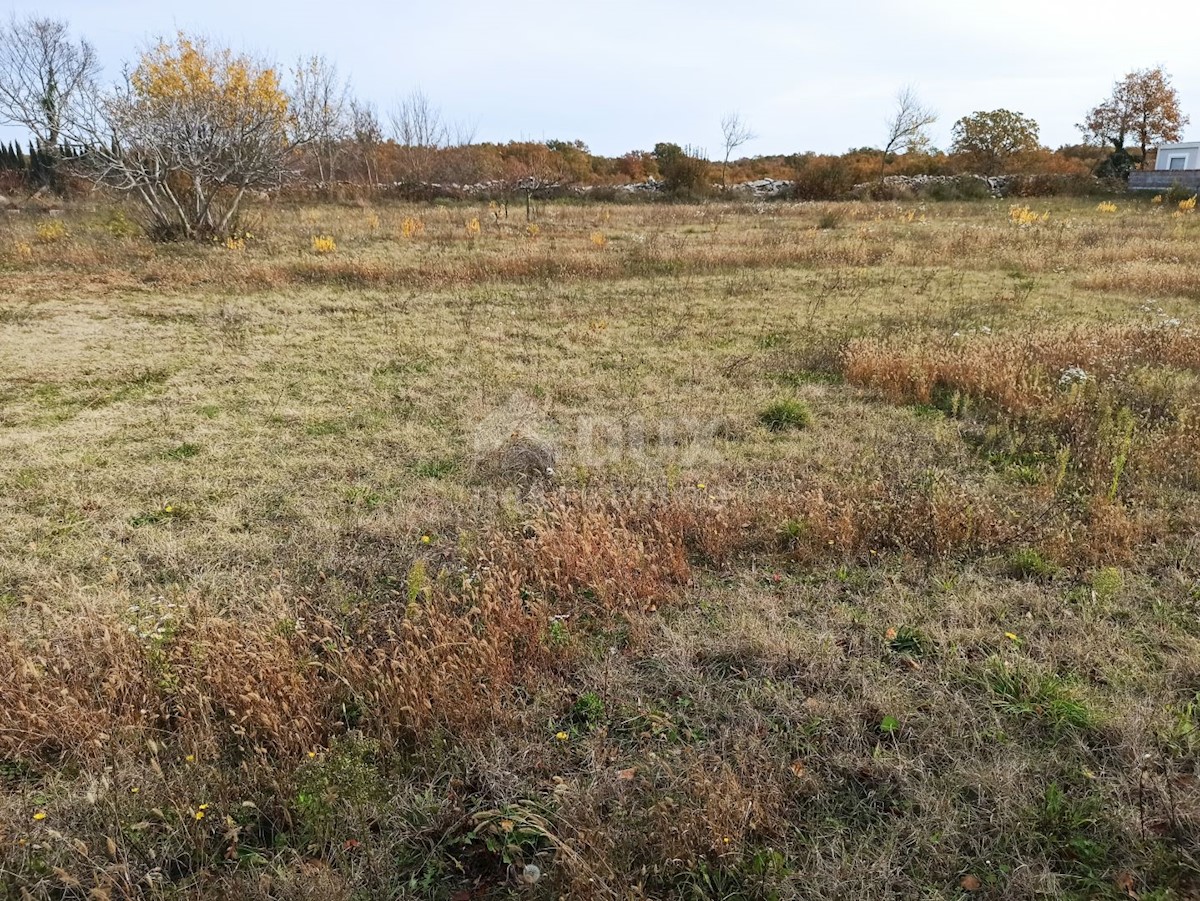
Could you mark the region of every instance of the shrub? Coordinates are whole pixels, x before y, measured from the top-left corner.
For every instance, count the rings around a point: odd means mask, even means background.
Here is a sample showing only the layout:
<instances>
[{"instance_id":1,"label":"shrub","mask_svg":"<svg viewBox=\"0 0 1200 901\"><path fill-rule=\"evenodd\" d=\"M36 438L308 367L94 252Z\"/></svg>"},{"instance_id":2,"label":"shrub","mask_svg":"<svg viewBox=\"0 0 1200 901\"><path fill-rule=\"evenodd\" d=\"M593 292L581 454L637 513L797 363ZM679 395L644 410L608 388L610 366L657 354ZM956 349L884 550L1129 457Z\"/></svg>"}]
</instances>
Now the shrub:
<instances>
[{"instance_id":1,"label":"shrub","mask_svg":"<svg viewBox=\"0 0 1200 901\"><path fill-rule=\"evenodd\" d=\"M35 231L35 238L38 243L43 244L51 244L58 243L66 239L70 233L62 222L56 220L52 220L47 222L39 223Z\"/></svg>"},{"instance_id":2,"label":"shrub","mask_svg":"<svg viewBox=\"0 0 1200 901\"><path fill-rule=\"evenodd\" d=\"M117 208L110 214L105 223L105 229L113 236L119 238L129 238L134 237L142 231L138 225L127 217L123 209Z\"/></svg>"},{"instance_id":3,"label":"shrub","mask_svg":"<svg viewBox=\"0 0 1200 901\"><path fill-rule=\"evenodd\" d=\"M808 427L811 423L811 413L807 405L800 401L791 399L785 399L774 402L759 413L759 422L771 431L779 432L791 429L800 429Z\"/></svg>"},{"instance_id":4,"label":"shrub","mask_svg":"<svg viewBox=\"0 0 1200 901\"><path fill-rule=\"evenodd\" d=\"M845 214L844 210L834 207L829 207L822 212L818 220L817 227L821 230L831 230L839 227L843 219Z\"/></svg>"},{"instance_id":5,"label":"shrub","mask_svg":"<svg viewBox=\"0 0 1200 901\"><path fill-rule=\"evenodd\" d=\"M1163 196L1163 201L1170 205L1178 205L1194 197L1194 192L1180 184L1179 182L1175 182Z\"/></svg>"},{"instance_id":6,"label":"shrub","mask_svg":"<svg viewBox=\"0 0 1200 901\"><path fill-rule=\"evenodd\" d=\"M1015 176L1009 179L1006 192L1008 196L1027 198L1032 197L1065 196L1084 197L1106 192L1112 188L1091 175L1025 175Z\"/></svg>"},{"instance_id":7,"label":"shrub","mask_svg":"<svg viewBox=\"0 0 1200 901\"><path fill-rule=\"evenodd\" d=\"M1057 566L1052 562L1046 559L1038 550L1031 548L1023 548L1012 551L1006 562L1006 572L1015 578L1043 580L1051 578L1057 571Z\"/></svg>"},{"instance_id":8,"label":"shrub","mask_svg":"<svg viewBox=\"0 0 1200 901\"><path fill-rule=\"evenodd\" d=\"M654 154L663 177L664 185L669 193L677 197L700 197L708 195L711 191L708 161L703 156L702 152L692 147L684 147L671 143L661 143L655 146Z\"/></svg>"},{"instance_id":9,"label":"shrub","mask_svg":"<svg viewBox=\"0 0 1200 901\"><path fill-rule=\"evenodd\" d=\"M311 250L315 253L323 255L334 253L337 249L336 241L332 236L324 235L321 235L312 237L311 244Z\"/></svg>"},{"instance_id":10,"label":"shrub","mask_svg":"<svg viewBox=\"0 0 1200 901\"><path fill-rule=\"evenodd\" d=\"M983 200L991 198L991 190L988 183L982 179L969 175L959 177L951 181L936 181L929 184L920 192L923 197L937 202Z\"/></svg>"},{"instance_id":11,"label":"shrub","mask_svg":"<svg viewBox=\"0 0 1200 901\"><path fill-rule=\"evenodd\" d=\"M1092 590L1099 600L1110 600L1121 592L1124 586L1124 578L1120 569L1110 566L1103 568L1092 574L1090 581Z\"/></svg>"}]
</instances>

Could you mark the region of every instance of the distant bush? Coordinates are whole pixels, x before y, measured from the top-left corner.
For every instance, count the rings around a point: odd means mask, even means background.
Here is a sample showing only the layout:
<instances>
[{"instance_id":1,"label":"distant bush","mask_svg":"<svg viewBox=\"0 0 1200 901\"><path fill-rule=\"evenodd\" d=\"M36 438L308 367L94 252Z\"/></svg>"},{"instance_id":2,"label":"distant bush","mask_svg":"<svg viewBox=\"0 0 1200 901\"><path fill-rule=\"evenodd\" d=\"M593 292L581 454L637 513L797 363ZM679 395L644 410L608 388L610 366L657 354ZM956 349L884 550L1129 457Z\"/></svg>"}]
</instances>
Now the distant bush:
<instances>
[{"instance_id":1,"label":"distant bush","mask_svg":"<svg viewBox=\"0 0 1200 901\"><path fill-rule=\"evenodd\" d=\"M920 190L920 196L925 199L942 202L951 201L967 201L988 199L992 197L991 190L987 182L973 176L959 176L951 181L934 182Z\"/></svg>"},{"instance_id":2,"label":"distant bush","mask_svg":"<svg viewBox=\"0 0 1200 901\"><path fill-rule=\"evenodd\" d=\"M855 184L854 175L846 164L840 159L824 157L816 157L809 160L795 173L792 191L792 197L797 200L839 200L848 198Z\"/></svg>"},{"instance_id":3,"label":"distant bush","mask_svg":"<svg viewBox=\"0 0 1200 901\"><path fill-rule=\"evenodd\" d=\"M704 197L711 193L712 188L708 162L700 151L691 147L684 147L671 143L660 143L655 146L654 155L663 178L665 188L673 196L683 198Z\"/></svg>"},{"instance_id":4,"label":"distant bush","mask_svg":"<svg viewBox=\"0 0 1200 901\"><path fill-rule=\"evenodd\" d=\"M1114 183L1098 179L1094 176L1086 174L1063 175L1051 174L1042 175L1022 175L1013 177L1008 184L1007 195L1015 197L1089 196L1114 192ZM1119 182L1120 190L1124 190L1124 184Z\"/></svg>"},{"instance_id":5,"label":"distant bush","mask_svg":"<svg viewBox=\"0 0 1200 901\"><path fill-rule=\"evenodd\" d=\"M884 182L873 180L857 186L851 195L855 199L867 201L912 201L918 198L918 191L910 185Z\"/></svg>"}]
</instances>

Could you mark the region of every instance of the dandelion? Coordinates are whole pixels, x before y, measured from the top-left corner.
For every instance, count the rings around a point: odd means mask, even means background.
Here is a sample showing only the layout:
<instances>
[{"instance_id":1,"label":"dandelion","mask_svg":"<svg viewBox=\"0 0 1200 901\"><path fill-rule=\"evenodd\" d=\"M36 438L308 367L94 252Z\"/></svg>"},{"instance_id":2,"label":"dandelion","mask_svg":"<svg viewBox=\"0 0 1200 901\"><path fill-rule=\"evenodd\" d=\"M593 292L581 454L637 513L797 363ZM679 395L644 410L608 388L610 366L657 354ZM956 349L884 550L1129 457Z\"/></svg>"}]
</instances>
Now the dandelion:
<instances>
[{"instance_id":1,"label":"dandelion","mask_svg":"<svg viewBox=\"0 0 1200 901\"><path fill-rule=\"evenodd\" d=\"M189 754L185 756L185 762L190 763L195 763L195 754Z\"/></svg>"},{"instance_id":2,"label":"dandelion","mask_svg":"<svg viewBox=\"0 0 1200 901\"><path fill-rule=\"evenodd\" d=\"M317 755L315 751L309 751L307 755L309 759L315 759Z\"/></svg>"},{"instance_id":3,"label":"dandelion","mask_svg":"<svg viewBox=\"0 0 1200 901\"><path fill-rule=\"evenodd\" d=\"M33 814L33 820L39 822L46 819L47 815L45 811L39 810Z\"/></svg>"},{"instance_id":4,"label":"dandelion","mask_svg":"<svg viewBox=\"0 0 1200 901\"><path fill-rule=\"evenodd\" d=\"M554 738L560 742L566 742L569 738L569 734L564 731L559 731Z\"/></svg>"},{"instance_id":5,"label":"dandelion","mask_svg":"<svg viewBox=\"0 0 1200 901\"><path fill-rule=\"evenodd\" d=\"M331 236L325 235L313 236L311 242L311 250L315 253L323 255L334 253L337 249L336 240Z\"/></svg>"},{"instance_id":6,"label":"dandelion","mask_svg":"<svg viewBox=\"0 0 1200 901\"><path fill-rule=\"evenodd\" d=\"M1015 633L1009 632L1005 632L1004 634L1006 638L1007 638L1011 641L1016 642L1020 641L1019 637Z\"/></svg>"},{"instance_id":7,"label":"dandelion","mask_svg":"<svg viewBox=\"0 0 1200 901\"><path fill-rule=\"evenodd\" d=\"M421 543L427 545L431 543L431 536L427 535L421 535Z\"/></svg>"},{"instance_id":8,"label":"dandelion","mask_svg":"<svg viewBox=\"0 0 1200 901\"><path fill-rule=\"evenodd\" d=\"M707 489L706 488L706 483L702 482L698 482L696 487L701 490Z\"/></svg>"}]
</instances>

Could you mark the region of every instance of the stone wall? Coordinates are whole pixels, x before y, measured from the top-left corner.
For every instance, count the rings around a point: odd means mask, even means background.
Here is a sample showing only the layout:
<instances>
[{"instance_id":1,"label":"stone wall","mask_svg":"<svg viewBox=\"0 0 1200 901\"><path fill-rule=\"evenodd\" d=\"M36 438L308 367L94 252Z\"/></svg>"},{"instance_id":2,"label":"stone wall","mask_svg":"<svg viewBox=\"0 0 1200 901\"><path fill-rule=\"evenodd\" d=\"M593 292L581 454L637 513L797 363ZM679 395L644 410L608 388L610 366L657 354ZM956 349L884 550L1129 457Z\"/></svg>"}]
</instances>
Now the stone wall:
<instances>
[{"instance_id":1,"label":"stone wall","mask_svg":"<svg viewBox=\"0 0 1200 901\"><path fill-rule=\"evenodd\" d=\"M1130 173L1128 184L1129 189L1135 191L1148 191L1161 192L1166 191L1177 185L1185 189L1200 193L1200 170L1138 170Z\"/></svg>"}]
</instances>

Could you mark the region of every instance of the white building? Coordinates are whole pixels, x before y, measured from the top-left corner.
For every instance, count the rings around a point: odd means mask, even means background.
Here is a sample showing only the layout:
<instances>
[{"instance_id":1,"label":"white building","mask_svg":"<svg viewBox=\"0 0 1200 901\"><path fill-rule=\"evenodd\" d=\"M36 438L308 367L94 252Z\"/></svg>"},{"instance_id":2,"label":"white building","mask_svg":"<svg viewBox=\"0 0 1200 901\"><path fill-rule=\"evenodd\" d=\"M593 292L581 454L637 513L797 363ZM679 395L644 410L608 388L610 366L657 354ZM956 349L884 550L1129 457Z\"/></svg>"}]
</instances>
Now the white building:
<instances>
[{"instance_id":1,"label":"white building","mask_svg":"<svg viewBox=\"0 0 1200 901\"><path fill-rule=\"evenodd\" d=\"M1188 143L1175 143L1158 145L1155 171L1168 170L1172 171L1189 170L1200 170L1200 142L1190 142Z\"/></svg>"}]
</instances>

